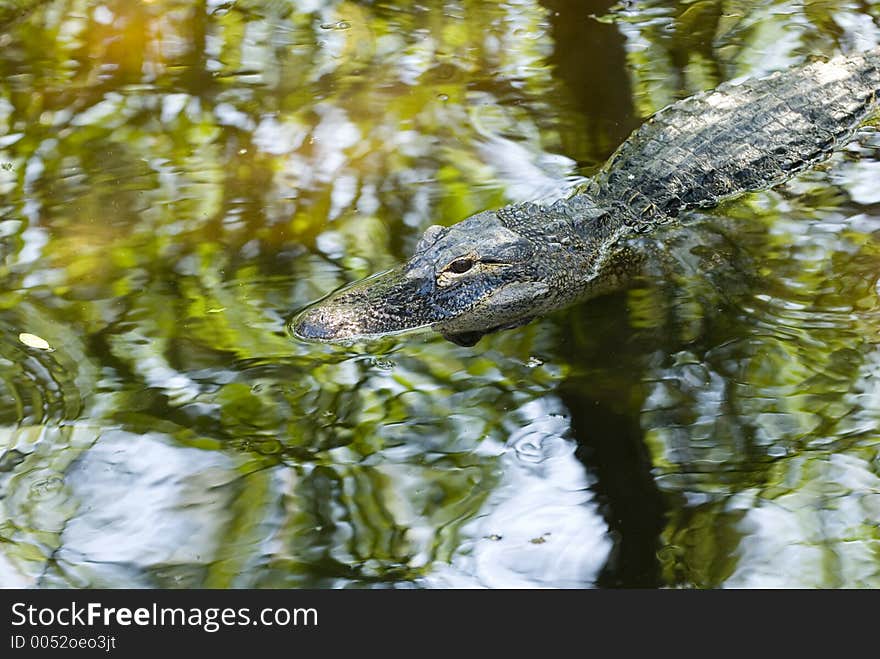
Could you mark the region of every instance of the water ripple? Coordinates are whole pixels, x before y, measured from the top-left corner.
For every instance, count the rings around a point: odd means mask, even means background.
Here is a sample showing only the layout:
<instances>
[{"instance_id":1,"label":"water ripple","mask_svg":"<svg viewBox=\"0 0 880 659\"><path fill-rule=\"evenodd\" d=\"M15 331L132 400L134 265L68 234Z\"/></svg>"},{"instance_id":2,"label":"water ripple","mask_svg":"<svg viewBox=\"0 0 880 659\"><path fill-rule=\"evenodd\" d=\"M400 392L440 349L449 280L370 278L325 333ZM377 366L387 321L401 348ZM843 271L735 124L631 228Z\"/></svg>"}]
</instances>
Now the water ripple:
<instances>
[{"instance_id":1,"label":"water ripple","mask_svg":"<svg viewBox=\"0 0 880 659\"><path fill-rule=\"evenodd\" d=\"M78 418L83 411L92 376L92 368L84 358L85 349L80 340L61 324L51 321L35 307L22 303L15 312L0 311L0 424L37 424ZM30 334L49 343L51 349L44 349L33 340L29 340L30 346L21 340L21 334Z\"/></svg>"}]
</instances>

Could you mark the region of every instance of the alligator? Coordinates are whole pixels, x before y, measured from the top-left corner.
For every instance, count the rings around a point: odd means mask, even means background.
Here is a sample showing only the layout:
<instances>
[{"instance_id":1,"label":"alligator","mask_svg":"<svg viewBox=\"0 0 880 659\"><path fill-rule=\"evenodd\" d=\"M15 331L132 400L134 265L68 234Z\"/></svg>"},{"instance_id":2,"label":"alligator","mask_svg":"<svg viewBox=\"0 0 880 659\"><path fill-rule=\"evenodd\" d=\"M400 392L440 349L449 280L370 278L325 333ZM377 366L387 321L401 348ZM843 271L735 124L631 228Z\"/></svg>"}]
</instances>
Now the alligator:
<instances>
[{"instance_id":1,"label":"alligator","mask_svg":"<svg viewBox=\"0 0 880 659\"><path fill-rule=\"evenodd\" d=\"M348 342L430 327L459 345L472 345L488 332L517 327L551 311L620 288L642 261L626 237L651 231L694 209L708 209L742 194L772 188L824 160L850 140L858 128L876 111L880 86L880 47L865 53L809 62L765 77L727 82L669 105L649 118L619 147L593 177L570 196L551 205L527 203L481 212L449 227L430 225L404 265L348 285L306 308L291 321L292 334L305 340Z\"/></svg>"}]
</instances>

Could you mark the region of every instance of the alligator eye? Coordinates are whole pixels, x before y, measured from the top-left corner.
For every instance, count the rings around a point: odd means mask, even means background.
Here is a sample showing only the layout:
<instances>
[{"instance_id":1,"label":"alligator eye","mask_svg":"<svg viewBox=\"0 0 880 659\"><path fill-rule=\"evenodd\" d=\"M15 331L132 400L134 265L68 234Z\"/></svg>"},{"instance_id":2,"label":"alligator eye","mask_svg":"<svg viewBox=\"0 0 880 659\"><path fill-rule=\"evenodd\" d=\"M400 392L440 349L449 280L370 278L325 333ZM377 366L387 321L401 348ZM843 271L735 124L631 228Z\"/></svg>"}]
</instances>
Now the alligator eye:
<instances>
[{"instance_id":1,"label":"alligator eye","mask_svg":"<svg viewBox=\"0 0 880 659\"><path fill-rule=\"evenodd\" d=\"M447 271L457 274L461 274L466 272L472 268L474 264L474 260L469 257L464 257L451 262L447 267Z\"/></svg>"}]
</instances>

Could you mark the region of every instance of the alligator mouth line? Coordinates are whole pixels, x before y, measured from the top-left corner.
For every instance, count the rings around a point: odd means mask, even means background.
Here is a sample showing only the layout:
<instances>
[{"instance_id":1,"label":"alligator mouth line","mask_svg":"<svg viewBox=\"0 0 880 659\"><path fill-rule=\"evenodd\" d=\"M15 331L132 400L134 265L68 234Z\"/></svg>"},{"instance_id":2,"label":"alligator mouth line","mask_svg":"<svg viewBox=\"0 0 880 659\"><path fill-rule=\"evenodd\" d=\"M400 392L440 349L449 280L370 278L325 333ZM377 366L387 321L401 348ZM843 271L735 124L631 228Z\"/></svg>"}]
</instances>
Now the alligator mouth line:
<instances>
[{"instance_id":1,"label":"alligator mouth line","mask_svg":"<svg viewBox=\"0 0 880 659\"><path fill-rule=\"evenodd\" d=\"M371 332L353 333L341 338L337 335L325 332L320 324L317 325L307 316L314 305L310 305L299 312L295 314L287 324L290 335L299 340L314 343L352 345L363 342L373 342L400 336L413 336L426 333L433 329L435 324L430 323L402 329Z\"/></svg>"}]
</instances>

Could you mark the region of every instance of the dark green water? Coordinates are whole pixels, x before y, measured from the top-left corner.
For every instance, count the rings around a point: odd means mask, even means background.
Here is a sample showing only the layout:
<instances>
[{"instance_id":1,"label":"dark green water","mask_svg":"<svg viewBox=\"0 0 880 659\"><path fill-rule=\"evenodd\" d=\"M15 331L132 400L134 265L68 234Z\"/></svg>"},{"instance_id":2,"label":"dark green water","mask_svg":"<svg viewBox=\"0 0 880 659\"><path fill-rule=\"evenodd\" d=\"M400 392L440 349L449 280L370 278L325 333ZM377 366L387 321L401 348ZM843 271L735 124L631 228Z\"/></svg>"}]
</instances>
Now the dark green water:
<instances>
[{"instance_id":1,"label":"dark green water","mask_svg":"<svg viewBox=\"0 0 880 659\"><path fill-rule=\"evenodd\" d=\"M880 587L880 134L868 127L826 165L775 191L751 195L650 238L645 245L664 266L636 286L462 348L429 334L349 349L296 342L285 330L289 315L331 289L403 260L426 228L513 201L554 199L593 171L643 118L676 99L739 76L762 74L814 56L865 49L880 42L880 3L815 1L579 2L565 0L345 2L17 1L0 3L0 586L81 587L649 586Z\"/></svg>"}]
</instances>

